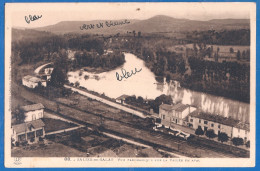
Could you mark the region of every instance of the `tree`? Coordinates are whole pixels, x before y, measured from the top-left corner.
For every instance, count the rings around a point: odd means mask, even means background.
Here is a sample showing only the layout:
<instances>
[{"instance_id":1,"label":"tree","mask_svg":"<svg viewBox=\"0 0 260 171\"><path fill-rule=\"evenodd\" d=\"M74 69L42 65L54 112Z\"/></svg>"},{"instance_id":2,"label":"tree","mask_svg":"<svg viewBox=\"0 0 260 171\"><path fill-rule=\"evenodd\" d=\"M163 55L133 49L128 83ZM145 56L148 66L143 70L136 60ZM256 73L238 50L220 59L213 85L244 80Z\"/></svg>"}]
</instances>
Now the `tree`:
<instances>
[{"instance_id":1,"label":"tree","mask_svg":"<svg viewBox=\"0 0 260 171\"><path fill-rule=\"evenodd\" d=\"M154 100L149 102L149 103L151 107L152 109L153 107L154 112L158 113L159 111L159 106L164 103L165 104L173 104L172 98L169 94L168 96L164 94L161 95L155 98L157 99Z\"/></svg>"},{"instance_id":2,"label":"tree","mask_svg":"<svg viewBox=\"0 0 260 171\"><path fill-rule=\"evenodd\" d=\"M16 119L16 123L18 124L24 122L25 116L24 112L22 112L19 108L21 107L17 106L19 107L15 110L14 115Z\"/></svg>"},{"instance_id":3,"label":"tree","mask_svg":"<svg viewBox=\"0 0 260 171\"><path fill-rule=\"evenodd\" d=\"M51 75L50 83L52 86L59 87L63 87L64 83L67 81L67 77L68 67L69 65L67 53L64 52L64 50L62 50L59 52L60 53L55 55L54 67L53 71Z\"/></svg>"},{"instance_id":4,"label":"tree","mask_svg":"<svg viewBox=\"0 0 260 171\"><path fill-rule=\"evenodd\" d=\"M242 53L242 59L246 59L246 52L244 50Z\"/></svg>"},{"instance_id":5,"label":"tree","mask_svg":"<svg viewBox=\"0 0 260 171\"><path fill-rule=\"evenodd\" d=\"M140 104L144 103L144 101L143 97L139 96L138 95L137 102Z\"/></svg>"},{"instance_id":6,"label":"tree","mask_svg":"<svg viewBox=\"0 0 260 171\"><path fill-rule=\"evenodd\" d=\"M67 76L65 72L61 69L63 68L58 67L56 69L55 67L51 75L50 84L56 87L62 87L66 81Z\"/></svg>"},{"instance_id":7,"label":"tree","mask_svg":"<svg viewBox=\"0 0 260 171\"><path fill-rule=\"evenodd\" d=\"M249 148L250 148L250 141L247 141L246 143L246 147Z\"/></svg>"},{"instance_id":8,"label":"tree","mask_svg":"<svg viewBox=\"0 0 260 171\"><path fill-rule=\"evenodd\" d=\"M213 129L208 129L210 130L207 130L205 135L209 138L213 138L217 136L216 135Z\"/></svg>"},{"instance_id":9,"label":"tree","mask_svg":"<svg viewBox=\"0 0 260 171\"><path fill-rule=\"evenodd\" d=\"M240 60L241 58L241 54L240 50L238 50L237 55L237 60Z\"/></svg>"},{"instance_id":10,"label":"tree","mask_svg":"<svg viewBox=\"0 0 260 171\"><path fill-rule=\"evenodd\" d=\"M138 37L141 37L141 32L139 31L138 33Z\"/></svg>"},{"instance_id":11,"label":"tree","mask_svg":"<svg viewBox=\"0 0 260 171\"><path fill-rule=\"evenodd\" d=\"M135 38L136 34L136 31L134 29L132 32Z\"/></svg>"},{"instance_id":12,"label":"tree","mask_svg":"<svg viewBox=\"0 0 260 171\"><path fill-rule=\"evenodd\" d=\"M218 135L218 141L221 141L223 144L223 142L227 142L228 140L228 135L226 133L222 132L221 131Z\"/></svg>"},{"instance_id":13,"label":"tree","mask_svg":"<svg viewBox=\"0 0 260 171\"><path fill-rule=\"evenodd\" d=\"M199 136L204 134L204 132L201 127L199 127L195 130L195 134Z\"/></svg>"},{"instance_id":14,"label":"tree","mask_svg":"<svg viewBox=\"0 0 260 171\"><path fill-rule=\"evenodd\" d=\"M243 139L238 137L236 137L232 139L232 143L236 146L243 145Z\"/></svg>"},{"instance_id":15,"label":"tree","mask_svg":"<svg viewBox=\"0 0 260 171\"><path fill-rule=\"evenodd\" d=\"M230 53L234 53L234 50L231 46L230 51Z\"/></svg>"},{"instance_id":16,"label":"tree","mask_svg":"<svg viewBox=\"0 0 260 171\"><path fill-rule=\"evenodd\" d=\"M170 82L171 78L171 76L168 72L166 76L166 81L169 82Z\"/></svg>"}]
</instances>

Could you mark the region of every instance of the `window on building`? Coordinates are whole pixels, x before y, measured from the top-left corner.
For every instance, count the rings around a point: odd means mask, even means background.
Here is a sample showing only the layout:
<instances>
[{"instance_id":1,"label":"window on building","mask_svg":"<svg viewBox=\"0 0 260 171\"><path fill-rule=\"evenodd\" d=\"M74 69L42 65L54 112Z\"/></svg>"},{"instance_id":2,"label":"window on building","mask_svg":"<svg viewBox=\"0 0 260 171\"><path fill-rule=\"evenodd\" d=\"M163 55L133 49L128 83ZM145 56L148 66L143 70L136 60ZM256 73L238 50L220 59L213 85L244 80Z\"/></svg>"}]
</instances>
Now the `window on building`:
<instances>
[{"instance_id":1,"label":"window on building","mask_svg":"<svg viewBox=\"0 0 260 171\"><path fill-rule=\"evenodd\" d=\"M214 127L214 124L211 124L211 127Z\"/></svg>"},{"instance_id":2,"label":"window on building","mask_svg":"<svg viewBox=\"0 0 260 171\"><path fill-rule=\"evenodd\" d=\"M208 121L204 121L204 124L208 124Z\"/></svg>"},{"instance_id":3,"label":"window on building","mask_svg":"<svg viewBox=\"0 0 260 171\"><path fill-rule=\"evenodd\" d=\"M201 123L201 120L199 118L199 123Z\"/></svg>"},{"instance_id":4,"label":"window on building","mask_svg":"<svg viewBox=\"0 0 260 171\"><path fill-rule=\"evenodd\" d=\"M37 130L36 133L36 137L42 136L43 134L43 129L39 130Z\"/></svg>"},{"instance_id":5,"label":"window on building","mask_svg":"<svg viewBox=\"0 0 260 171\"><path fill-rule=\"evenodd\" d=\"M18 135L18 141L22 141L26 140L26 135L24 134L20 134L22 135Z\"/></svg>"},{"instance_id":6,"label":"window on building","mask_svg":"<svg viewBox=\"0 0 260 171\"><path fill-rule=\"evenodd\" d=\"M221 125L218 125L219 130L221 127Z\"/></svg>"},{"instance_id":7,"label":"window on building","mask_svg":"<svg viewBox=\"0 0 260 171\"><path fill-rule=\"evenodd\" d=\"M165 115L162 115L163 119L165 119Z\"/></svg>"},{"instance_id":8,"label":"window on building","mask_svg":"<svg viewBox=\"0 0 260 171\"><path fill-rule=\"evenodd\" d=\"M190 122L193 122L193 119L190 119Z\"/></svg>"},{"instance_id":9,"label":"window on building","mask_svg":"<svg viewBox=\"0 0 260 171\"><path fill-rule=\"evenodd\" d=\"M240 129L238 129L238 133L240 133Z\"/></svg>"},{"instance_id":10,"label":"window on building","mask_svg":"<svg viewBox=\"0 0 260 171\"><path fill-rule=\"evenodd\" d=\"M34 113L32 116L32 120L36 120L36 117Z\"/></svg>"}]
</instances>

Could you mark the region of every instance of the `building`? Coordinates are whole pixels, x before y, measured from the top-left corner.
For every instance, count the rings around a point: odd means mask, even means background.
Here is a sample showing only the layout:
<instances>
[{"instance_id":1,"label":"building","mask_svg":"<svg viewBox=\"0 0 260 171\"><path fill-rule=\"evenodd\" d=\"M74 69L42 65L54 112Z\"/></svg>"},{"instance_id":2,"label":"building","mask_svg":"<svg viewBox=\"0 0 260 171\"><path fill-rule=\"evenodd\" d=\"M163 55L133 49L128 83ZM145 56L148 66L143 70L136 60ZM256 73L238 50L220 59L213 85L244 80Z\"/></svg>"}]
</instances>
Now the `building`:
<instances>
[{"instance_id":1,"label":"building","mask_svg":"<svg viewBox=\"0 0 260 171\"><path fill-rule=\"evenodd\" d=\"M47 82L44 80L40 78L34 76L28 75L24 77L23 76L22 83L23 85L29 88L34 88L40 85L44 86L45 87L47 86Z\"/></svg>"},{"instance_id":2,"label":"building","mask_svg":"<svg viewBox=\"0 0 260 171\"><path fill-rule=\"evenodd\" d=\"M196 110L196 108L189 105L181 104L183 103L179 103L175 105L171 105L165 104L160 105L159 110L159 117L161 118L161 122L165 127L169 127L173 124L177 124L187 126L187 122L185 120L188 115L195 110Z\"/></svg>"},{"instance_id":3,"label":"building","mask_svg":"<svg viewBox=\"0 0 260 171\"><path fill-rule=\"evenodd\" d=\"M233 137L238 137L243 138L245 142L249 140L250 140L250 124L246 123L239 122L234 128L233 126L233 132L232 130Z\"/></svg>"},{"instance_id":4,"label":"building","mask_svg":"<svg viewBox=\"0 0 260 171\"><path fill-rule=\"evenodd\" d=\"M130 97L127 95L123 95L119 96L117 99L116 97L116 102L121 104L125 104L125 101L127 97Z\"/></svg>"},{"instance_id":5,"label":"building","mask_svg":"<svg viewBox=\"0 0 260 171\"><path fill-rule=\"evenodd\" d=\"M38 137L44 137L45 135L45 128L44 130L45 125L41 118L43 118L44 111L44 107L41 103L37 103L39 104L28 105L20 107L20 111L24 114L24 122L16 125L12 125L12 138L14 141L15 142L20 142L27 141L32 142L38 139L40 138Z\"/></svg>"},{"instance_id":6,"label":"building","mask_svg":"<svg viewBox=\"0 0 260 171\"><path fill-rule=\"evenodd\" d=\"M25 122L33 121L39 119L43 118L44 111L44 107L41 103L37 103L39 104L28 105L20 107L20 111L23 112L24 116L25 116L24 121Z\"/></svg>"},{"instance_id":7,"label":"building","mask_svg":"<svg viewBox=\"0 0 260 171\"><path fill-rule=\"evenodd\" d=\"M12 138L14 141L15 142L32 141L33 139L33 141L37 140L37 138L46 136L45 135L44 125L45 127L45 125L41 119L37 119L39 120L35 120L28 122L27 122L12 126Z\"/></svg>"},{"instance_id":8,"label":"building","mask_svg":"<svg viewBox=\"0 0 260 171\"><path fill-rule=\"evenodd\" d=\"M202 130L206 131L210 129L214 130L215 134L217 134L217 135L221 132L223 132L227 134L230 138L238 137L242 138L246 141L249 140L249 136L250 132L249 128L249 124L244 124L239 121L232 118L222 117L224 116L210 114L202 112L198 110L196 110L191 113L188 118L189 126L195 130L200 127Z\"/></svg>"}]
</instances>

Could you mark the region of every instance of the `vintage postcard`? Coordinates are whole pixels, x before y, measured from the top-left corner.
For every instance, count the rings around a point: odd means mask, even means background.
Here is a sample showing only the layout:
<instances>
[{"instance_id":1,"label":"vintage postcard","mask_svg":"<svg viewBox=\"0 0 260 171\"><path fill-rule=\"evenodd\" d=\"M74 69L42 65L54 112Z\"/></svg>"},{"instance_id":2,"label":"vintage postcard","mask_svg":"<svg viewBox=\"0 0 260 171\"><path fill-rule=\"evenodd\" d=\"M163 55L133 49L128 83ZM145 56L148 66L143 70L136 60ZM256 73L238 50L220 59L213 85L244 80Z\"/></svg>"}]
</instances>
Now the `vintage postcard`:
<instances>
[{"instance_id":1,"label":"vintage postcard","mask_svg":"<svg viewBox=\"0 0 260 171\"><path fill-rule=\"evenodd\" d=\"M5 3L5 10L5 167L12 167L255 167L255 106L256 68L256 3L241 2L237 3L158 3Z\"/></svg>"}]
</instances>

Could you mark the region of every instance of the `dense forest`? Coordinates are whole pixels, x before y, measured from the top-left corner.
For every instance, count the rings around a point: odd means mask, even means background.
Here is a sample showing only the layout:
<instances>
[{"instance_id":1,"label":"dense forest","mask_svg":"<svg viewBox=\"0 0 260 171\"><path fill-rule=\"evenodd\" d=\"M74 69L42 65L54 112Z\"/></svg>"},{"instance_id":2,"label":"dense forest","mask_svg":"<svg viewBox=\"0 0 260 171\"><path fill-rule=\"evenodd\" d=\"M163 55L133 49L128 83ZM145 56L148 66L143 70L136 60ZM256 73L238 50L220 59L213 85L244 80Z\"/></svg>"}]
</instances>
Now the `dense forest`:
<instances>
[{"instance_id":1,"label":"dense forest","mask_svg":"<svg viewBox=\"0 0 260 171\"><path fill-rule=\"evenodd\" d=\"M187 41L191 43L198 42L207 44L226 45L250 45L250 30L248 29L242 29L238 30L229 30L217 31L213 30L203 31L197 32L199 31L188 32L184 33L186 36Z\"/></svg>"},{"instance_id":2,"label":"dense forest","mask_svg":"<svg viewBox=\"0 0 260 171\"><path fill-rule=\"evenodd\" d=\"M75 67L77 68L86 66L101 67L113 68L120 65L124 64L124 58L123 54L118 51L111 52L107 54L104 54L104 42L102 38L96 36L86 35L73 35L70 34L66 35L61 36L55 35L48 37L44 37L39 40L23 41L22 40L13 42L12 45L12 49L13 57L17 58L12 60L15 61L19 58L20 60L20 65L23 64L36 63L40 61L52 62L56 60L58 57L67 60L68 58L68 54L67 50L69 49L77 52L75 55L76 60L71 64L69 68L72 69Z\"/></svg>"},{"instance_id":3,"label":"dense forest","mask_svg":"<svg viewBox=\"0 0 260 171\"><path fill-rule=\"evenodd\" d=\"M81 68L86 66L95 67L109 68L111 69L117 67L121 65L125 62L124 54L117 50L113 51L113 53L109 53L101 55L97 53L93 52L89 52L85 50L83 51L77 51L75 54L75 60L73 63L74 68Z\"/></svg>"}]
</instances>

